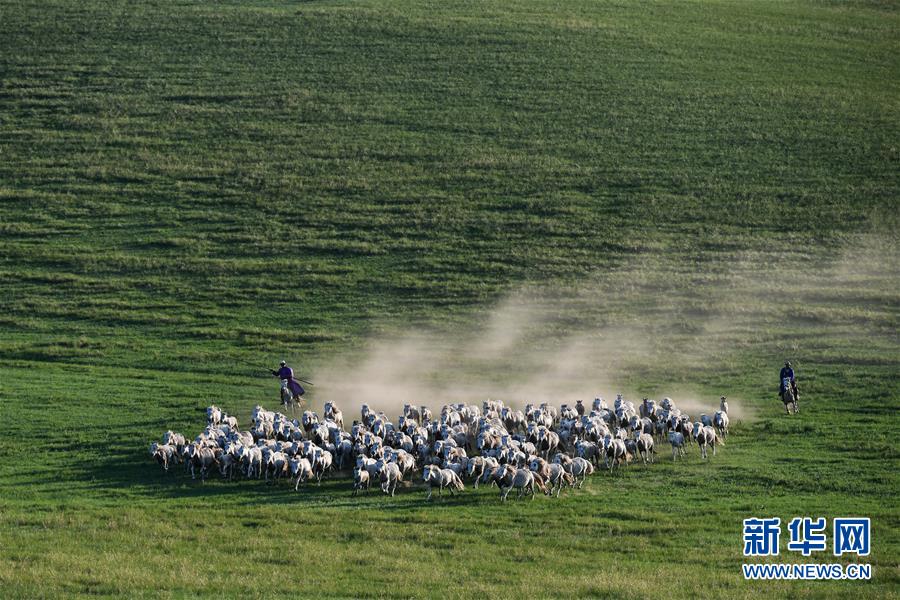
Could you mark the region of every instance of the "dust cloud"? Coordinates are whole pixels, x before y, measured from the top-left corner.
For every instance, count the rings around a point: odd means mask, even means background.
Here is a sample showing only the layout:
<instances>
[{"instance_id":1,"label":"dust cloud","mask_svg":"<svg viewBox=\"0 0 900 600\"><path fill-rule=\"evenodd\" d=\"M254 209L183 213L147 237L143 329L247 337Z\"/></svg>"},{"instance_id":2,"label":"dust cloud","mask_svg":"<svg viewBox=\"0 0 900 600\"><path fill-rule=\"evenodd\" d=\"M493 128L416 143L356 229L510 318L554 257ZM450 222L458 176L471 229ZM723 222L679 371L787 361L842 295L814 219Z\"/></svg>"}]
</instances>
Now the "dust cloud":
<instances>
[{"instance_id":1,"label":"dust cloud","mask_svg":"<svg viewBox=\"0 0 900 600\"><path fill-rule=\"evenodd\" d=\"M732 419L753 418L745 402L724 389L709 393L709 381L693 386L721 368L741 371L740 354L749 348L771 353L771 368L777 370L786 353L800 351L785 343L785 330L808 325L811 315L816 328L840 330L845 316L859 323L859 314L846 315L834 309L836 303L848 303L847 281L871 298L870 280L874 271L883 284L885 258L882 246L867 239L803 274L792 265L796 257L746 254L698 267L696 262L644 257L570 288L527 286L506 296L492 308L441 327L423 328L369 339L361 350L332 358L315 369L317 405L334 399L348 415L356 416L362 403L394 417L405 404L426 405L435 411L448 402L480 403L486 399L499 399L513 406L544 402L560 404L603 397L611 404L618 392L636 403L644 396L658 400L667 395L694 418L717 411L719 395L727 395ZM897 300L895 289L886 291L888 302ZM876 311L869 315L876 321L885 314ZM896 284L896 275L888 275L888 284Z\"/></svg>"},{"instance_id":2,"label":"dust cloud","mask_svg":"<svg viewBox=\"0 0 900 600\"><path fill-rule=\"evenodd\" d=\"M483 316L468 330L421 330L370 340L360 353L337 358L315 371L316 381L329 382L319 390L355 416L362 403L396 416L405 404L426 405L434 410L449 402L480 403L486 399L501 399L508 405L523 407L527 403L551 402L558 405L583 400L588 406L595 397L604 397L610 404L618 392L637 402L638 394L625 383L630 370L663 359L670 351L671 341L652 319L641 325L629 316L620 323L602 325L597 322L606 301L580 290L563 300L556 289L552 295L533 289L512 294ZM717 395L706 402L708 410L716 410Z\"/></svg>"}]
</instances>

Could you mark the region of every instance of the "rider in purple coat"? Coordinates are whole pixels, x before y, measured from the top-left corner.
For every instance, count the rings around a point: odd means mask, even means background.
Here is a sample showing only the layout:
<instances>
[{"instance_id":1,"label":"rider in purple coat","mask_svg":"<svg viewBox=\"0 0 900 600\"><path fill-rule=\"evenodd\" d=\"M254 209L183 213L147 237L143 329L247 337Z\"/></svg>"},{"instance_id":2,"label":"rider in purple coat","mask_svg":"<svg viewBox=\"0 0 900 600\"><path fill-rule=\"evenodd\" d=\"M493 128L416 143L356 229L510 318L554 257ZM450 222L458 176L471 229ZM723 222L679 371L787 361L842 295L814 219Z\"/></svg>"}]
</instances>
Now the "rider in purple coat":
<instances>
[{"instance_id":1,"label":"rider in purple coat","mask_svg":"<svg viewBox=\"0 0 900 600\"><path fill-rule=\"evenodd\" d=\"M305 392L304 388L294 379L293 370L287 366L285 361L281 361L280 365L280 369L271 371L272 374L282 380L286 380L289 389L294 396L295 397L302 396Z\"/></svg>"}]
</instances>

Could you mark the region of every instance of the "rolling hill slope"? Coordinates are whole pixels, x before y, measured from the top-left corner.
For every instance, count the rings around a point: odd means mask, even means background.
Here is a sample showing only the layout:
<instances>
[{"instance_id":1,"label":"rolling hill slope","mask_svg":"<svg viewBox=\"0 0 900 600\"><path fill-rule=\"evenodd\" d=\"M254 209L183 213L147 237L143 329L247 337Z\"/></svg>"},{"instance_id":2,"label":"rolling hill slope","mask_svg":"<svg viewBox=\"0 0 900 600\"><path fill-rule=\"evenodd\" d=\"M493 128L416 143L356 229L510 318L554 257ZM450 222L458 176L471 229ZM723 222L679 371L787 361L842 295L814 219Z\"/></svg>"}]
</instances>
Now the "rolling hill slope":
<instances>
[{"instance_id":1,"label":"rolling hill slope","mask_svg":"<svg viewBox=\"0 0 900 600\"><path fill-rule=\"evenodd\" d=\"M900 299L898 250L900 14L891 2L331 2L0 2L0 417L0 596L441 596L452 586L460 596L727 596L896 596L898 587L897 431ZM596 476L560 500L498 504L495 490L477 490L427 506L422 491L406 488L396 498L352 497L343 477L297 492L250 482L194 484L184 474L164 475L147 457L146 446L170 427L195 436L212 401L246 421L254 404L274 405L277 385L264 371L284 356L313 380L312 405L334 398L353 417L365 392L393 411L401 400L481 402L488 393L519 403L596 395L670 396L712 409L723 392L742 413L732 439L708 465L697 458ZM741 575L741 520L751 516L859 516L873 518L873 582L745 582ZM806 404L800 418L784 418L772 388L783 359L795 360Z\"/></svg>"}]
</instances>

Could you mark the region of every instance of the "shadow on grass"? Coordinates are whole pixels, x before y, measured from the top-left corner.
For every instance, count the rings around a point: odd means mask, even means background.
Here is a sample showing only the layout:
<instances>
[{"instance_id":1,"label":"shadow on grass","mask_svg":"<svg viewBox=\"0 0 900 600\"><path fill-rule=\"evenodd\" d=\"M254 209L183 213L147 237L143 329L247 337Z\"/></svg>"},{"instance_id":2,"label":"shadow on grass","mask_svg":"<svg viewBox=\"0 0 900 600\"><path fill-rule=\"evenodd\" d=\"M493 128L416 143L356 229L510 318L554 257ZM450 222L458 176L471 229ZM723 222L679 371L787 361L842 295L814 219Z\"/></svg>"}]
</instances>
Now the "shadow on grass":
<instances>
[{"instance_id":1,"label":"shadow on grass","mask_svg":"<svg viewBox=\"0 0 900 600\"><path fill-rule=\"evenodd\" d=\"M294 482L284 478L273 484L261 479L236 478L232 481L224 480L216 470L205 482L193 480L182 464L174 465L167 473L148 456L146 460L133 456L105 461L96 461L79 469L74 478L89 488L99 492L108 491L118 493L124 491L135 498L197 500L218 499L225 504L254 505L282 504L287 505L317 505L329 508L364 508L368 506L382 510L415 510L424 506L458 506L482 503L487 496L483 494L474 495L467 493L451 495L446 491L442 497L436 491L431 501L426 500L427 491L420 482L421 475L417 474L409 481L403 482L397 487L395 498L387 498L376 482L369 491L353 496L351 471L332 472L318 484L314 482L301 484L298 490L294 491Z\"/></svg>"}]
</instances>

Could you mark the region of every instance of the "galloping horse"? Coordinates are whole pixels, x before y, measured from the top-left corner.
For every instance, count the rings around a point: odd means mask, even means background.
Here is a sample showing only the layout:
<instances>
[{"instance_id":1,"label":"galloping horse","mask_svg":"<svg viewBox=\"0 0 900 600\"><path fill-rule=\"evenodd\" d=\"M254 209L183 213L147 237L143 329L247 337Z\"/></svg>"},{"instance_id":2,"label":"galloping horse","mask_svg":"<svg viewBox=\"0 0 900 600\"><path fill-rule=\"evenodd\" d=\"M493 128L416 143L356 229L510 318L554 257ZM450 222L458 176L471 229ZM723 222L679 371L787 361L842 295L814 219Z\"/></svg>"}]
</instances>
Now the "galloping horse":
<instances>
[{"instance_id":1,"label":"galloping horse","mask_svg":"<svg viewBox=\"0 0 900 600\"><path fill-rule=\"evenodd\" d=\"M286 407L290 408L292 416L296 415L296 410L302 407L302 399L300 394L295 394L291 391L288 380L284 379L281 383L281 389L280 393L281 397L281 404Z\"/></svg>"},{"instance_id":2,"label":"galloping horse","mask_svg":"<svg viewBox=\"0 0 900 600\"><path fill-rule=\"evenodd\" d=\"M789 416L791 413L791 407L793 407L793 413L795 414L799 413L799 394L795 394L794 388L789 378L785 377L782 382L782 389L781 398L784 404L786 412Z\"/></svg>"}]
</instances>

